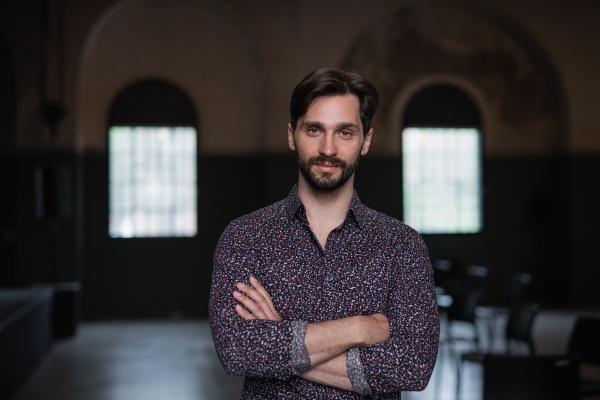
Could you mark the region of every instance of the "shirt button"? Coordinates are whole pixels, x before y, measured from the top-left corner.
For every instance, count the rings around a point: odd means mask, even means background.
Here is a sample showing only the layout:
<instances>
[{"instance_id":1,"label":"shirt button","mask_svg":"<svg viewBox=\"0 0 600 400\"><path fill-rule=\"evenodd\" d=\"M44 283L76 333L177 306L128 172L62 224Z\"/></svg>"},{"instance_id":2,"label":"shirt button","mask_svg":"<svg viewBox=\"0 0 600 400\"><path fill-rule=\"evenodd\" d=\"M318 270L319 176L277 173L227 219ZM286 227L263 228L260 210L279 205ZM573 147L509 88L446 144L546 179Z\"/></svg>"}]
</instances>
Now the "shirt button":
<instances>
[{"instance_id":1,"label":"shirt button","mask_svg":"<svg viewBox=\"0 0 600 400\"><path fill-rule=\"evenodd\" d=\"M328 274L326 277L326 281L331 282L333 280L333 276L332 274Z\"/></svg>"}]
</instances>

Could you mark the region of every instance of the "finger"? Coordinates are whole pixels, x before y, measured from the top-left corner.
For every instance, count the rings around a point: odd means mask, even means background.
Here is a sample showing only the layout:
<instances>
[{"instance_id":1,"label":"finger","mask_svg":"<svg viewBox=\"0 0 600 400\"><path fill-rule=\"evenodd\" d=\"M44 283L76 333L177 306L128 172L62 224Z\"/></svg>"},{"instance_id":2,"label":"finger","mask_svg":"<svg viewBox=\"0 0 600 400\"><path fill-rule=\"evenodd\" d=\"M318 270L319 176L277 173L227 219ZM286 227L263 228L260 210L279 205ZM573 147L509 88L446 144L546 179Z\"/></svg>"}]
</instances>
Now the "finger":
<instances>
[{"instance_id":1,"label":"finger","mask_svg":"<svg viewBox=\"0 0 600 400\"><path fill-rule=\"evenodd\" d=\"M260 306L265 314L267 319L274 320L280 320L279 316L276 312L268 294L261 285L262 290L266 295L266 297L256 289L244 284L240 283L238 285L238 289L242 290L245 294L249 296L252 300Z\"/></svg>"},{"instance_id":2,"label":"finger","mask_svg":"<svg viewBox=\"0 0 600 400\"><path fill-rule=\"evenodd\" d=\"M263 308L251 299L249 297L245 296L241 293L236 291L233 294L236 300L240 302L244 306L256 317L260 319L269 319Z\"/></svg>"},{"instance_id":3,"label":"finger","mask_svg":"<svg viewBox=\"0 0 600 400\"><path fill-rule=\"evenodd\" d=\"M250 298L256 303L262 307L265 312L270 311L271 306L264 296L251 286L242 283L238 283L237 288L245 294Z\"/></svg>"},{"instance_id":4,"label":"finger","mask_svg":"<svg viewBox=\"0 0 600 400\"><path fill-rule=\"evenodd\" d=\"M270 309L271 310L269 310L274 319L278 320L282 320L281 319L275 307L269 294L266 290L260 283L257 279L252 276L250 278L250 282L254 287L257 291L259 293L263 296L269 305Z\"/></svg>"},{"instance_id":5,"label":"finger","mask_svg":"<svg viewBox=\"0 0 600 400\"><path fill-rule=\"evenodd\" d=\"M246 310L240 305L238 303L235 308L237 313L243 318L246 320L249 320L256 319L256 317Z\"/></svg>"},{"instance_id":6,"label":"finger","mask_svg":"<svg viewBox=\"0 0 600 400\"><path fill-rule=\"evenodd\" d=\"M258 280L252 276L250 278L250 283L254 286L258 293L260 293L265 299L269 305L270 309L271 310L269 310L272 316L272 319L277 320L281 320L281 318L278 313L269 294L266 289L262 286Z\"/></svg>"},{"instance_id":7,"label":"finger","mask_svg":"<svg viewBox=\"0 0 600 400\"><path fill-rule=\"evenodd\" d=\"M250 282L252 285L257 291L259 293L266 299L269 304L273 309L274 310L275 308L272 302L272 300L269 294L266 290L260 283L257 279L252 276L250 278Z\"/></svg>"}]
</instances>

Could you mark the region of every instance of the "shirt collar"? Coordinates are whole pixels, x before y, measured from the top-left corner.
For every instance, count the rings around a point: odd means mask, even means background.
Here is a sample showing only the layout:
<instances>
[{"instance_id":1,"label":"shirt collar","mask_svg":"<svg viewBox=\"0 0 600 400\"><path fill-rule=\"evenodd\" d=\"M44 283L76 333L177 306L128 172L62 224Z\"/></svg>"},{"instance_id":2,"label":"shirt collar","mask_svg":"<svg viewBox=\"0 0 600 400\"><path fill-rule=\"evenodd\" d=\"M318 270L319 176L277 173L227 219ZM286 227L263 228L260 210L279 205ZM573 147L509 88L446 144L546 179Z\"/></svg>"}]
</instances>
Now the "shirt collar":
<instances>
[{"instance_id":1,"label":"shirt collar","mask_svg":"<svg viewBox=\"0 0 600 400\"><path fill-rule=\"evenodd\" d=\"M284 211L287 219L290 223L297 214L301 208L305 214L304 206L298 194L297 184L295 184L285 201L285 207ZM365 213L364 208L355 190L354 189L347 217L353 215L358 227L362 229L365 224Z\"/></svg>"}]
</instances>

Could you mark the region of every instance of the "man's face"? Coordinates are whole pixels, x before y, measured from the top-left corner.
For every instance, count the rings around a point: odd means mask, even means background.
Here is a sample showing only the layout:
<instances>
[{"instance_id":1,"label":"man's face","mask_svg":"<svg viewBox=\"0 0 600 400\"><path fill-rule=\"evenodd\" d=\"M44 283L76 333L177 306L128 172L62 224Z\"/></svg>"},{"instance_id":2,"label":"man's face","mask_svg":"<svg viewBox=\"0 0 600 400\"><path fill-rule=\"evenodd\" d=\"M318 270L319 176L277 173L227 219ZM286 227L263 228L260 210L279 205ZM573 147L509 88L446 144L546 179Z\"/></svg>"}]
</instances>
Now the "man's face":
<instances>
[{"instance_id":1,"label":"man's face","mask_svg":"<svg viewBox=\"0 0 600 400\"><path fill-rule=\"evenodd\" d=\"M295 133L292 126L288 123L288 140L290 148L296 152L299 168L303 176L310 185L316 189L332 191L339 188L352 177L358 164L360 156L366 154L370 145L372 128L365 137L359 112L359 99L354 95L318 97L309 107L306 113L298 119Z\"/></svg>"}]
</instances>

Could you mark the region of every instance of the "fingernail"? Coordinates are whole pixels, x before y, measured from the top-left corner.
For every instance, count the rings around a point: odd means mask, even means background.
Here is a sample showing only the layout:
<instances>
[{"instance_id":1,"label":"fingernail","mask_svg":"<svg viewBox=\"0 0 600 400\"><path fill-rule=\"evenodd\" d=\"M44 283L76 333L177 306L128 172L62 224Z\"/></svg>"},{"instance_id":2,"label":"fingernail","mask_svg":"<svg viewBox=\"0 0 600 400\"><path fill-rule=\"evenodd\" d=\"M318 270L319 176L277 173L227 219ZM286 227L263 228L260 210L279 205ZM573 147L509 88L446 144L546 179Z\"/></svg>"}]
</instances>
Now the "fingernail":
<instances>
[{"instance_id":1,"label":"fingernail","mask_svg":"<svg viewBox=\"0 0 600 400\"><path fill-rule=\"evenodd\" d=\"M239 292L235 291L234 290L233 294L235 297L239 297L241 294Z\"/></svg>"},{"instance_id":2,"label":"fingernail","mask_svg":"<svg viewBox=\"0 0 600 400\"><path fill-rule=\"evenodd\" d=\"M241 287L245 287L245 284L241 283L237 283L239 284L236 286Z\"/></svg>"},{"instance_id":3,"label":"fingernail","mask_svg":"<svg viewBox=\"0 0 600 400\"><path fill-rule=\"evenodd\" d=\"M256 278L252 276L250 278L251 281L256 281Z\"/></svg>"}]
</instances>

